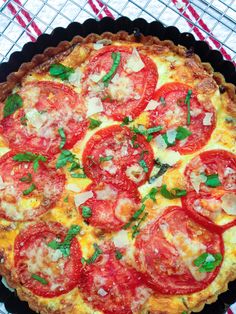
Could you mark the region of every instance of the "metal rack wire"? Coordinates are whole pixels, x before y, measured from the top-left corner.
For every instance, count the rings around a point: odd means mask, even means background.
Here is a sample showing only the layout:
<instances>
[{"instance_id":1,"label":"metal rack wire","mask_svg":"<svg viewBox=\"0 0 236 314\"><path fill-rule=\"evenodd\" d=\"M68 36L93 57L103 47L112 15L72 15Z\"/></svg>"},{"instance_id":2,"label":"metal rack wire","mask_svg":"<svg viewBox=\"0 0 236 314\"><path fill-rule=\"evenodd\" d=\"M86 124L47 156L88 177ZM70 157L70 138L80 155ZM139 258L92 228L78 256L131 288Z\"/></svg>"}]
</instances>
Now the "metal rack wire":
<instances>
[{"instance_id":1,"label":"metal rack wire","mask_svg":"<svg viewBox=\"0 0 236 314\"><path fill-rule=\"evenodd\" d=\"M31 40L35 40L40 33L50 33L55 27L62 26L66 26L73 21L77 21L82 22L88 18L92 18L99 19L104 16L109 15L115 18L126 15L132 19L142 17L149 21L159 20L165 25L173 25L178 27L182 31L188 31L193 33L200 39L205 39L213 48L218 49L222 52L226 59L236 61L236 52L234 47L236 46L236 0L126 0L122 1L118 0L35 0L0 0L1 7L0 8L0 62L8 61L10 55L13 51L20 50L27 41Z\"/></svg>"}]
</instances>

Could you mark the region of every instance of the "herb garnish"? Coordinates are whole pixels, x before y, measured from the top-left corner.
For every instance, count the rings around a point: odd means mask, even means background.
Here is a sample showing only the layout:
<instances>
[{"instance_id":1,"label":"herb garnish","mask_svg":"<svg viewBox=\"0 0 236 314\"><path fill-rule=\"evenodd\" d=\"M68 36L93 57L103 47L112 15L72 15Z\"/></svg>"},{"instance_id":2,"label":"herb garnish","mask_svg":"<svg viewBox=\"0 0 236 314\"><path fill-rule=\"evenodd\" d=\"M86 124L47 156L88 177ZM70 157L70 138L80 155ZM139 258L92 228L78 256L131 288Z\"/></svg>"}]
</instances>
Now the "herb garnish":
<instances>
[{"instance_id":1,"label":"herb garnish","mask_svg":"<svg viewBox=\"0 0 236 314\"><path fill-rule=\"evenodd\" d=\"M31 183L32 181L32 176L29 172L27 175L19 179L21 182Z\"/></svg>"},{"instance_id":2,"label":"herb garnish","mask_svg":"<svg viewBox=\"0 0 236 314\"><path fill-rule=\"evenodd\" d=\"M81 206L82 210L82 217L84 218L88 218L92 216L92 211L90 207L86 206Z\"/></svg>"},{"instance_id":3,"label":"herb garnish","mask_svg":"<svg viewBox=\"0 0 236 314\"><path fill-rule=\"evenodd\" d=\"M99 160L100 163L105 161L109 161L113 159L115 157L111 156L106 156L104 157L100 157Z\"/></svg>"},{"instance_id":4,"label":"herb garnish","mask_svg":"<svg viewBox=\"0 0 236 314\"><path fill-rule=\"evenodd\" d=\"M34 183L32 184L31 185L28 189L24 190L23 189L23 193L22 191L23 195L28 195L29 194L36 189L36 185Z\"/></svg>"},{"instance_id":5,"label":"herb garnish","mask_svg":"<svg viewBox=\"0 0 236 314\"><path fill-rule=\"evenodd\" d=\"M166 104L165 99L164 97L160 97L159 101L160 101L163 106L167 105Z\"/></svg>"},{"instance_id":6,"label":"herb garnish","mask_svg":"<svg viewBox=\"0 0 236 314\"><path fill-rule=\"evenodd\" d=\"M68 203L69 196L67 195L64 199L63 201L67 203Z\"/></svg>"},{"instance_id":7,"label":"herb garnish","mask_svg":"<svg viewBox=\"0 0 236 314\"><path fill-rule=\"evenodd\" d=\"M203 273L204 272L210 272L214 271L216 267L220 265L222 260L223 259L221 254L219 253L213 254L205 252L206 253L201 254L198 258L193 261L194 265L198 267L199 267L199 272Z\"/></svg>"},{"instance_id":8,"label":"herb garnish","mask_svg":"<svg viewBox=\"0 0 236 314\"><path fill-rule=\"evenodd\" d=\"M100 248L95 242L93 245L95 250L93 254L90 258L87 259L83 258L81 260L82 264L86 263L87 264L91 264L95 262L96 260L103 252Z\"/></svg>"},{"instance_id":9,"label":"herb garnish","mask_svg":"<svg viewBox=\"0 0 236 314\"><path fill-rule=\"evenodd\" d=\"M111 56L113 60L113 63L109 71L106 75L103 76L102 80L105 86L107 87L110 81L117 70L120 63L121 57L121 53L119 52L112 52Z\"/></svg>"},{"instance_id":10,"label":"herb garnish","mask_svg":"<svg viewBox=\"0 0 236 314\"><path fill-rule=\"evenodd\" d=\"M221 185L221 182L220 182L218 174L213 174L209 175L203 174L206 176L207 180L205 181L205 185L211 187L217 187Z\"/></svg>"},{"instance_id":11,"label":"herb garnish","mask_svg":"<svg viewBox=\"0 0 236 314\"><path fill-rule=\"evenodd\" d=\"M27 119L26 115L22 116L20 119L20 123L25 126L27 125L27 123L28 119Z\"/></svg>"},{"instance_id":12,"label":"herb garnish","mask_svg":"<svg viewBox=\"0 0 236 314\"><path fill-rule=\"evenodd\" d=\"M17 110L23 106L23 101L21 97L21 96L16 93L7 97L3 110L3 114L4 118L7 117L12 114Z\"/></svg>"},{"instance_id":13,"label":"herb garnish","mask_svg":"<svg viewBox=\"0 0 236 314\"><path fill-rule=\"evenodd\" d=\"M115 251L115 256L117 260L123 259L121 258L123 257L122 253L118 250Z\"/></svg>"},{"instance_id":14,"label":"herb garnish","mask_svg":"<svg viewBox=\"0 0 236 314\"><path fill-rule=\"evenodd\" d=\"M150 199L154 202L156 202L156 194L158 193L158 189L156 188L152 188L147 195L146 194L142 200L142 202L144 202L148 199Z\"/></svg>"},{"instance_id":15,"label":"herb garnish","mask_svg":"<svg viewBox=\"0 0 236 314\"><path fill-rule=\"evenodd\" d=\"M131 139L131 141L133 148L138 148L140 145L137 143L134 142L137 140L137 135L133 135Z\"/></svg>"},{"instance_id":16,"label":"herb garnish","mask_svg":"<svg viewBox=\"0 0 236 314\"><path fill-rule=\"evenodd\" d=\"M133 121L131 117L127 116L123 118L121 126L127 125Z\"/></svg>"},{"instance_id":17,"label":"herb garnish","mask_svg":"<svg viewBox=\"0 0 236 314\"><path fill-rule=\"evenodd\" d=\"M158 167L159 167L159 169L156 174L155 174L149 178L149 183L151 184L157 179L163 175L171 166L168 164L162 164L159 159L156 159L155 162L155 166Z\"/></svg>"},{"instance_id":18,"label":"herb garnish","mask_svg":"<svg viewBox=\"0 0 236 314\"><path fill-rule=\"evenodd\" d=\"M70 167L67 169L70 171L71 175L71 177L76 178L86 178L86 176L84 172L75 172L73 171L78 170L83 171L82 165L81 167L79 160L71 151L67 150L62 150L61 153L58 158L56 164L56 168L58 169L63 167L67 165L67 163L70 163Z\"/></svg>"},{"instance_id":19,"label":"herb garnish","mask_svg":"<svg viewBox=\"0 0 236 314\"><path fill-rule=\"evenodd\" d=\"M61 138L61 142L59 147L61 150L64 146L66 142L66 136L63 128L59 128L58 131L59 134Z\"/></svg>"},{"instance_id":20,"label":"herb garnish","mask_svg":"<svg viewBox=\"0 0 236 314\"><path fill-rule=\"evenodd\" d=\"M150 142L152 140L153 136L152 134L157 132L161 131L163 127L161 126L157 126L147 129L142 125L138 125L137 127L135 126L131 128L131 132L132 131L137 134L140 134L145 136L147 141Z\"/></svg>"},{"instance_id":21,"label":"herb garnish","mask_svg":"<svg viewBox=\"0 0 236 314\"><path fill-rule=\"evenodd\" d=\"M190 125L191 121L190 108L190 101L192 93L192 90L188 90L185 100L185 104L187 105L187 125Z\"/></svg>"},{"instance_id":22,"label":"herb garnish","mask_svg":"<svg viewBox=\"0 0 236 314\"><path fill-rule=\"evenodd\" d=\"M32 278L36 280L42 284L44 285L48 285L48 281L40 276L36 274L32 274L31 277Z\"/></svg>"},{"instance_id":23,"label":"herb garnish","mask_svg":"<svg viewBox=\"0 0 236 314\"><path fill-rule=\"evenodd\" d=\"M64 257L68 257L70 254L70 249L71 243L74 237L80 232L81 228L80 226L76 225L72 225L68 231L68 232L63 242L58 242L55 240L52 241L47 244L47 246L55 250L60 250Z\"/></svg>"},{"instance_id":24,"label":"herb garnish","mask_svg":"<svg viewBox=\"0 0 236 314\"><path fill-rule=\"evenodd\" d=\"M50 75L60 79L64 81L64 80L68 80L70 75L75 72L73 68L65 66L64 65L59 63L60 64L52 64L49 71Z\"/></svg>"},{"instance_id":25,"label":"herb garnish","mask_svg":"<svg viewBox=\"0 0 236 314\"><path fill-rule=\"evenodd\" d=\"M162 138L163 138L165 142L168 147L172 146L176 144L176 140L183 140L192 134L192 132L188 130L188 129L181 126L179 126L176 130L176 137L174 141L175 142L170 143L168 140L167 133L162 134Z\"/></svg>"},{"instance_id":26,"label":"herb garnish","mask_svg":"<svg viewBox=\"0 0 236 314\"><path fill-rule=\"evenodd\" d=\"M24 153L20 153L13 156L13 160L15 161L22 162L33 162L33 168L35 172L38 170L39 165L39 161L45 162L46 160L47 162L47 158L42 155L35 154L30 152L26 152Z\"/></svg>"},{"instance_id":27,"label":"herb garnish","mask_svg":"<svg viewBox=\"0 0 236 314\"><path fill-rule=\"evenodd\" d=\"M166 185L162 185L160 190L160 194L164 197L168 199L173 199L181 197L186 195L187 193L187 191L183 189L175 188L171 189L170 191L168 190Z\"/></svg>"},{"instance_id":28,"label":"herb garnish","mask_svg":"<svg viewBox=\"0 0 236 314\"><path fill-rule=\"evenodd\" d=\"M101 121L91 118L89 118L90 122L89 129L93 130L94 129L100 126L102 123Z\"/></svg>"}]
</instances>

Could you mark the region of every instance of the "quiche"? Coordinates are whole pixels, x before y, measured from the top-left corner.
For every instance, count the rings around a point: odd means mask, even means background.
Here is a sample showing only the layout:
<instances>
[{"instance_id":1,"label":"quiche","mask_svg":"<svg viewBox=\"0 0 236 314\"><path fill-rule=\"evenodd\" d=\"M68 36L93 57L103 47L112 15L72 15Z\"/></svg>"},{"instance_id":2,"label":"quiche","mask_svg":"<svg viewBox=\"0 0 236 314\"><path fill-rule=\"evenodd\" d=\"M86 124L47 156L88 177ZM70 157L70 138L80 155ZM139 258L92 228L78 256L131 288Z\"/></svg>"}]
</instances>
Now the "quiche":
<instances>
[{"instance_id":1,"label":"quiche","mask_svg":"<svg viewBox=\"0 0 236 314\"><path fill-rule=\"evenodd\" d=\"M123 31L116 34L105 33L100 36L92 34L85 38L77 36L70 42L62 42L58 47L46 49L44 53L23 64L17 73L12 73L0 87L0 272L10 287L16 289L19 298L28 302L30 307L38 313L97 314L184 314L202 310L205 304L214 302L221 293L227 290L228 283L236 278L236 162L235 129L236 113L235 86L226 83L220 73L214 73L210 65L202 63L199 57L184 47L151 36L129 35Z\"/></svg>"}]
</instances>

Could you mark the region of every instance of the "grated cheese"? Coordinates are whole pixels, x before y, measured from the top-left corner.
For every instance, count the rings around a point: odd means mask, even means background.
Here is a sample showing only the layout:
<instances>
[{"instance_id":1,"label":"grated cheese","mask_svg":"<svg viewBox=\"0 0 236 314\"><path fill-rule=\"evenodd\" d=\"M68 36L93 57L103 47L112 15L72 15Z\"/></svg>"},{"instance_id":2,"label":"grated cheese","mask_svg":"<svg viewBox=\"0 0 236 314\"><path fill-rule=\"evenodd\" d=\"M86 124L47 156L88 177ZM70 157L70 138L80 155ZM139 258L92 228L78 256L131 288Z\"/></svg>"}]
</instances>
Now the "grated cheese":
<instances>
[{"instance_id":1,"label":"grated cheese","mask_svg":"<svg viewBox=\"0 0 236 314\"><path fill-rule=\"evenodd\" d=\"M89 199L93 197L93 192L91 191L87 191L82 193L81 193L77 195L75 195L74 200L76 207L78 207L82 204L84 203Z\"/></svg>"}]
</instances>

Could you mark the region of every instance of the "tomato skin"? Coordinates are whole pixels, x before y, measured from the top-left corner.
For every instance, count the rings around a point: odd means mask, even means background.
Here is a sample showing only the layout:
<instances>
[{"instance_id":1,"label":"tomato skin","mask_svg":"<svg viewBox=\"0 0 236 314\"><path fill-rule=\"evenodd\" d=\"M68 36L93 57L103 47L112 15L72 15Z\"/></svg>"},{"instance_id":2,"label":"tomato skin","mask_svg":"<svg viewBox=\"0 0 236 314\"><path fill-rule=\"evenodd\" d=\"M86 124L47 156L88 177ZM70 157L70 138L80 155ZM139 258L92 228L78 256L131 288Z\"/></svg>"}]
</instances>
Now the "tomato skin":
<instances>
[{"instance_id":1,"label":"tomato skin","mask_svg":"<svg viewBox=\"0 0 236 314\"><path fill-rule=\"evenodd\" d=\"M232 168L236 173L236 156L228 151L222 150L211 150L203 152L198 155L191 160L186 167L184 173L188 183L188 192L186 196L181 199L183 205L190 213L196 217L200 217L210 226L214 227L216 230L223 231L231 227L236 225L236 218L226 223L221 225L217 224L211 216L211 212L209 210L205 209L208 214L201 212L197 212L194 208L194 202L197 200L208 199L210 204L211 199L219 201L224 194L228 192L236 193L236 188L230 188L234 183L235 179L235 175L225 177L224 174L227 167ZM199 172L202 166L206 174L218 174L221 184L221 185L214 188L208 187L203 183L201 183L198 194L193 187L191 181L190 176L192 172ZM221 214L222 216L226 215L229 217L224 211L221 207L222 213Z\"/></svg>"},{"instance_id":2,"label":"tomato skin","mask_svg":"<svg viewBox=\"0 0 236 314\"><path fill-rule=\"evenodd\" d=\"M130 74L126 74L126 77L130 78L134 85L131 92L137 91L140 96L140 99L129 98L128 100L113 100L111 101L107 99L102 100L104 108L104 114L109 116L118 121L122 121L127 116L131 115L133 119L139 115L145 108L148 102L150 101L155 90L158 78L158 72L155 64L147 55L140 54L140 56L145 66L145 67L138 72L134 72ZM92 56L85 71L84 78L84 95L86 96L89 92L89 85L87 84L89 76L94 73L100 73L103 69L108 74L113 62L111 56L113 52L121 52L121 60L116 73L120 74L125 71L123 69L128 58L132 52L131 48L114 46L108 46L101 49ZM101 98L103 99L105 94Z\"/></svg>"},{"instance_id":3,"label":"tomato skin","mask_svg":"<svg viewBox=\"0 0 236 314\"><path fill-rule=\"evenodd\" d=\"M83 206L88 206L91 210L92 214L91 217L84 219L91 225L100 228L106 232L117 231L121 229L128 221L131 217L134 212L139 209L140 205L141 197L136 187L132 191L128 190L120 189L120 187L113 184L108 184L101 182L98 184L93 183L86 188L87 191L93 191L94 196L81 205L79 209L82 215L82 210ZM121 217L117 216L116 211L120 204L125 197L128 203L128 207L122 215L126 217L126 221L122 221ZM110 197L104 197L104 199L98 199L98 196L95 195L97 191L105 191L108 193L106 189L111 189L112 193Z\"/></svg>"},{"instance_id":4,"label":"tomato skin","mask_svg":"<svg viewBox=\"0 0 236 314\"><path fill-rule=\"evenodd\" d=\"M65 176L62 172L49 167L39 160L39 167L37 172L33 171L33 162L18 162L13 160L13 156L19 153L19 151L9 151L0 158L0 173L4 182L11 182L12 187L15 189L16 195L13 193L13 200L9 200L11 204L16 204L15 207L19 209L18 201L21 196L26 200L33 195L40 199L39 205L35 207L24 208L23 217L19 218L12 214L7 214L5 209L1 206L2 202L6 200L7 197L11 196L11 190L9 193L3 194L4 189L0 191L0 217L10 221L31 221L52 208L59 199L63 191L65 183ZM36 186L36 190L29 194L29 196L23 196L23 191L29 188L33 182ZM32 177L32 182L28 183L19 181L22 177L26 177L29 173ZM11 175L14 170L14 176Z\"/></svg>"},{"instance_id":5,"label":"tomato skin","mask_svg":"<svg viewBox=\"0 0 236 314\"><path fill-rule=\"evenodd\" d=\"M135 149L130 144L132 138L134 134L126 127L122 127L118 125L114 125L100 130L91 137L87 143L83 153L83 164L86 175L95 182L110 182L126 189L133 189L134 186L140 186L148 179L154 165L154 154L150 145L143 136L138 134L135 143L138 143L139 147ZM138 164L140 159L141 153L146 150L148 153L143 154L143 158L149 170L145 173L143 172L139 182L135 182L129 178L126 173L127 169L134 164ZM114 174L104 170L103 165L99 159L106 151L106 149L113 150L114 158L110 161L116 166L116 171ZM123 156L121 154L122 146L128 144L127 154ZM140 168L142 170L141 165Z\"/></svg>"},{"instance_id":6,"label":"tomato skin","mask_svg":"<svg viewBox=\"0 0 236 314\"><path fill-rule=\"evenodd\" d=\"M180 232L187 232L189 237L200 237L207 248L207 252L212 253L221 253L224 257L224 246L221 233L214 228L210 229L209 224L206 230L204 221L197 220L183 208L172 206L167 208L163 215L151 224L147 225L137 237L135 244L136 249L135 256L136 262L141 270L149 277L149 283L154 290L161 293L172 295L190 294L202 290L212 282L219 272L220 266L216 267L214 271L210 273L206 273L206 277L202 280L198 281L193 277L188 269L182 261L177 250L172 242L167 241L161 229L166 223L174 238L178 234L173 231ZM203 231L202 235L197 235L197 231Z\"/></svg>"},{"instance_id":7,"label":"tomato skin","mask_svg":"<svg viewBox=\"0 0 236 314\"><path fill-rule=\"evenodd\" d=\"M156 91L153 97L154 100L159 101L161 96L165 99L165 105L160 105L154 110L149 112L149 126L152 127L159 124L163 126L163 129L161 133L165 133L169 129L177 128L179 126L186 127L192 134L186 138L186 142L180 141L177 140L175 145L171 146L170 148L177 151L182 154L189 154L198 150L206 144L210 138L216 124L216 117L215 110L212 104L208 103L201 103L198 101L196 92L189 86L185 84L176 82L171 82L163 85ZM191 114L190 125L187 125L187 106L184 102L189 90L192 90L192 94L190 100L190 110L193 111L193 109L200 111L196 117ZM212 124L209 126L203 126L203 120L206 112L212 113ZM181 105L178 105L178 100L181 100ZM173 115L174 112L178 112L174 116ZM168 117L170 113L172 116Z\"/></svg>"},{"instance_id":8,"label":"tomato skin","mask_svg":"<svg viewBox=\"0 0 236 314\"><path fill-rule=\"evenodd\" d=\"M20 232L16 238L14 246L14 262L17 272L18 278L21 284L38 296L46 298L51 298L59 296L68 292L75 288L78 284L81 276L82 265L80 261L82 256L79 243L76 238L72 239L70 250L70 255L65 265L64 276L58 279L63 286L56 289L50 289L49 285L44 285L37 281L32 279L27 268L27 258L25 255L25 251L30 250L35 240L49 243L51 240L55 240L58 236L63 241L66 235L66 229L61 224L53 222L47 223L40 222L29 226ZM42 273L42 278L47 277ZM49 284L51 286L50 281Z\"/></svg>"},{"instance_id":9,"label":"tomato skin","mask_svg":"<svg viewBox=\"0 0 236 314\"><path fill-rule=\"evenodd\" d=\"M60 151L59 145L60 147L61 138L58 132L59 127L62 127L66 136L66 142L64 149L72 148L74 144L84 136L89 123L85 118L85 111L82 100L75 91L68 86L63 84L47 81L26 83L20 92L20 94L23 100L23 107L16 111L14 114L2 119L0 124L2 128L1 132L3 136L8 142L11 149L24 150L26 146L28 151L35 153L43 154L47 156L53 156ZM42 112L42 116L46 114L47 118L46 122L40 127L40 133L34 128L29 128L27 125L27 120L22 124L22 120L25 116L29 100L28 92L37 88L39 92L38 100L33 105L31 102L31 107L39 111L37 112ZM81 117L81 122L77 121L75 115ZM49 131L49 135L45 136L45 135Z\"/></svg>"}]
</instances>

